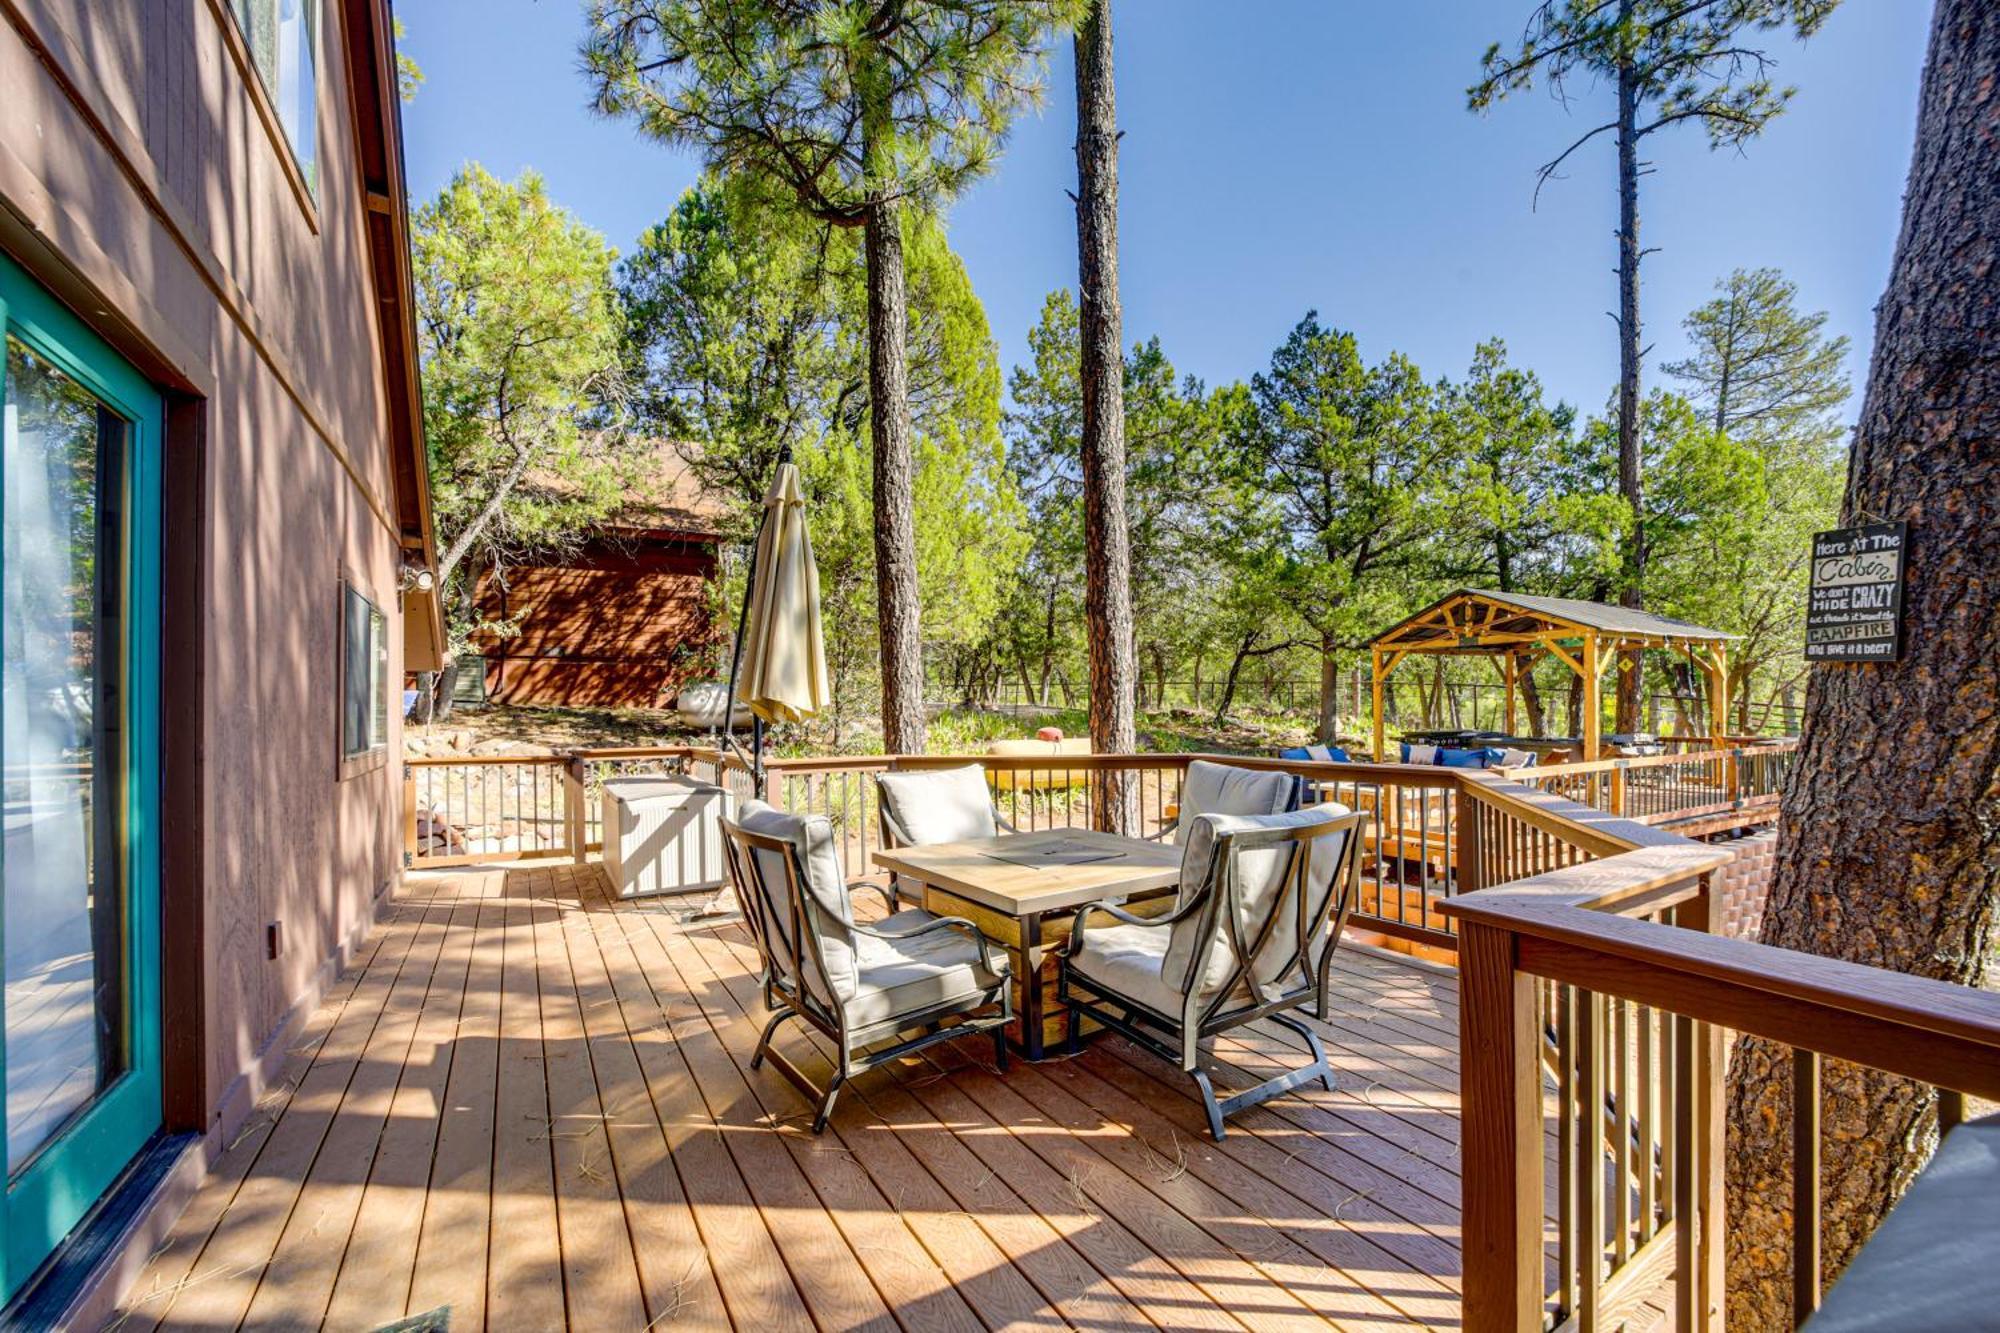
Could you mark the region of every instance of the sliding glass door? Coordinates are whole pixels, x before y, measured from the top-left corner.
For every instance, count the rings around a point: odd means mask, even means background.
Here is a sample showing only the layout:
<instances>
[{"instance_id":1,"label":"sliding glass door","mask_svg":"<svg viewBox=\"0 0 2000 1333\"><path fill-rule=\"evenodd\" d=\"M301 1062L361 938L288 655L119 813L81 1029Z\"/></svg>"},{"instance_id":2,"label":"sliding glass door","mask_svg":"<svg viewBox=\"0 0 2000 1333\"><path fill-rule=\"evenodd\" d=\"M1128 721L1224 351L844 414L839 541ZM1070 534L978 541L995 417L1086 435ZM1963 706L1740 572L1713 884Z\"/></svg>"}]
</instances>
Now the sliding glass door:
<instances>
[{"instance_id":1,"label":"sliding glass door","mask_svg":"<svg viewBox=\"0 0 2000 1333\"><path fill-rule=\"evenodd\" d=\"M4 325L4 454L0 454L0 511L4 511L4 546L0 546L0 761L4 761L4 842L0 842L0 941L4 941L4 990L0 990L0 1074L4 1074L4 1295L16 1292L137 1154L160 1124L157 805L158 461L162 415L159 397L141 377L5 258L0 256L0 325Z\"/></svg>"}]
</instances>

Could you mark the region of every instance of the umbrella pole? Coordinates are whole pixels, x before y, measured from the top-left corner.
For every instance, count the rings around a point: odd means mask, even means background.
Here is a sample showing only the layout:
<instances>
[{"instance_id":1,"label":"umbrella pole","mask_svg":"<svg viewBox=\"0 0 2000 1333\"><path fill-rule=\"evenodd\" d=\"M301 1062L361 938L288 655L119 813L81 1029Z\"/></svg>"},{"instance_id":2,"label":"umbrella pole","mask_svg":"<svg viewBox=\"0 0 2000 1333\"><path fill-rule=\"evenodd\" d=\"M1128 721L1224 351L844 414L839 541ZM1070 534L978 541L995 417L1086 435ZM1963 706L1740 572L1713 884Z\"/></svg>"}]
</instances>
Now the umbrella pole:
<instances>
[{"instance_id":1,"label":"umbrella pole","mask_svg":"<svg viewBox=\"0 0 2000 1333\"><path fill-rule=\"evenodd\" d=\"M737 687L742 659L751 594L755 584L757 556L768 512L760 520L756 534L753 538L746 577L745 593L739 611L725 702L721 750L725 755L732 749L740 751L741 747L734 740L733 729ZM753 715L751 761L754 798L763 799L762 766L761 762L762 722Z\"/></svg>"},{"instance_id":2,"label":"umbrella pole","mask_svg":"<svg viewBox=\"0 0 2000 1333\"><path fill-rule=\"evenodd\" d=\"M724 709L725 715L721 750L740 749L733 737L734 710L749 609L754 591L758 554L770 511L763 509L752 541L744 594L740 607ZM752 739L750 754L754 798L761 800L765 795L765 777L762 754L764 739L764 721L753 714ZM781 447L773 473L792 461L792 447L788 443Z\"/></svg>"}]
</instances>

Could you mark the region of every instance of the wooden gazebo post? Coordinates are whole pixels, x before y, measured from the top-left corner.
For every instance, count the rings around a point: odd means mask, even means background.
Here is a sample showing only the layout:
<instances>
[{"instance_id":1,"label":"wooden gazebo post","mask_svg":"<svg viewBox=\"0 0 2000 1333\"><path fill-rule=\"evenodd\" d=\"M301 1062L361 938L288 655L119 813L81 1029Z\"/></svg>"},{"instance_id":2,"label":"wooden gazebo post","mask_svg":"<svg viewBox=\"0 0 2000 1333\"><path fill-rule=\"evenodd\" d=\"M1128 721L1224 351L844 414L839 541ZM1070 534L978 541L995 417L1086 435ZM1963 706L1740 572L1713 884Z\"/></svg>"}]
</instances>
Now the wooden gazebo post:
<instances>
[{"instance_id":1,"label":"wooden gazebo post","mask_svg":"<svg viewBox=\"0 0 2000 1333\"><path fill-rule=\"evenodd\" d=\"M1510 649L1501 656L1501 666L1505 689L1504 729L1510 737L1518 734L1517 729L1517 681L1519 666L1515 652Z\"/></svg>"},{"instance_id":2,"label":"wooden gazebo post","mask_svg":"<svg viewBox=\"0 0 2000 1333\"><path fill-rule=\"evenodd\" d=\"M1580 675L1583 685L1581 715L1582 727L1583 761L1597 761L1601 752L1602 709L1599 694L1601 671L1599 635L1595 629L1586 629L1582 634Z\"/></svg>"},{"instance_id":3,"label":"wooden gazebo post","mask_svg":"<svg viewBox=\"0 0 2000 1333\"><path fill-rule=\"evenodd\" d=\"M1385 740L1385 728L1383 712L1384 686L1383 651L1378 647L1371 647L1372 706L1373 714L1373 757L1376 762L1382 762Z\"/></svg>"},{"instance_id":4,"label":"wooden gazebo post","mask_svg":"<svg viewBox=\"0 0 2000 1333\"><path fill-rule=\"evenodd\" d=\"M1711 743L1715 749L1727 749L1728 711L1730 706L1726 647L1718 641L1708 645L1706 669L1709 677Z\"/></svg>"}]
</instances>

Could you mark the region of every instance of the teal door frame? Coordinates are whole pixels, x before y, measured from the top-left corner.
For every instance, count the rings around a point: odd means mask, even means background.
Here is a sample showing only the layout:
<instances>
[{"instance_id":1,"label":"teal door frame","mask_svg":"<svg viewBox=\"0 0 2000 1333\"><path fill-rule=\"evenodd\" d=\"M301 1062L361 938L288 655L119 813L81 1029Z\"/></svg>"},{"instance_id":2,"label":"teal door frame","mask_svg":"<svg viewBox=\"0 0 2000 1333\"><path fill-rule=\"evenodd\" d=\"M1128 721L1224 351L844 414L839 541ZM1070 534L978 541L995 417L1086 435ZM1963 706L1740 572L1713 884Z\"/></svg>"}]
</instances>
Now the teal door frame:
<instances>
[{"instance_id":1,"label":"teal door frame","mask_svg":"<svg viewBox=\"0 0 2000 1333\"><path fill-rule=\"evenodd\" d=\"M161 1124L159 730L162 399L137 371L5 255L0 255L0 327L77 381L131 423L125 462L124 606L125 650L122 883L125 892L127 1029L125 1070L69 1123L7 1184L0 1214L0 1301L12 1296L105 1194ZM5 1025L0 1021L0 1072L5 1070ZM0 920L0 949L4 949L4 920Z\"/></svg>"}]
</instances>

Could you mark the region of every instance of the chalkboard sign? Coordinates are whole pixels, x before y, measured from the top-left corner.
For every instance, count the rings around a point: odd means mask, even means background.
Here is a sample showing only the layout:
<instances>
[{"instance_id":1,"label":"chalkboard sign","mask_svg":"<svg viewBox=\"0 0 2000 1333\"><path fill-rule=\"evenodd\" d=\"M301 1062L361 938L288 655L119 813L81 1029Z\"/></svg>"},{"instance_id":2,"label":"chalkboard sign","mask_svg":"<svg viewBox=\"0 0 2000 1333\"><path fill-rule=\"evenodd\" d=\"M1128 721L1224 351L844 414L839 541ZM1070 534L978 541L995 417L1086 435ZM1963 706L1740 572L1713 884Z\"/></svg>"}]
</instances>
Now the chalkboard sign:
<instances>
[{"instance_id":1,"label":"chalkboard sign","mask_svg":"<svg viewBox=\"0 0 2000 1333\"><path fill-rule=\"evenodd\" d=\"M1875 524L1820 533L1813 538L1805 653L1808 661L1885 662L1899 659L1901 651L1901 617L1907 531L1905 522Z\"/></svg>"}]
</instances>

